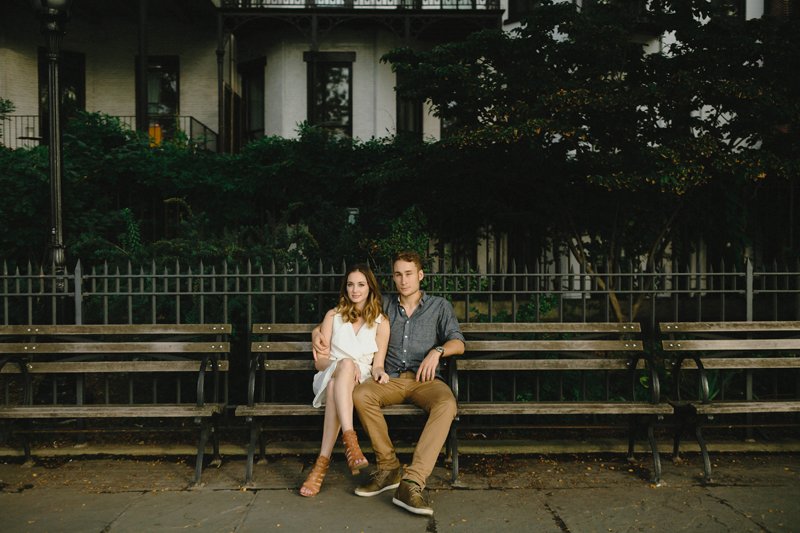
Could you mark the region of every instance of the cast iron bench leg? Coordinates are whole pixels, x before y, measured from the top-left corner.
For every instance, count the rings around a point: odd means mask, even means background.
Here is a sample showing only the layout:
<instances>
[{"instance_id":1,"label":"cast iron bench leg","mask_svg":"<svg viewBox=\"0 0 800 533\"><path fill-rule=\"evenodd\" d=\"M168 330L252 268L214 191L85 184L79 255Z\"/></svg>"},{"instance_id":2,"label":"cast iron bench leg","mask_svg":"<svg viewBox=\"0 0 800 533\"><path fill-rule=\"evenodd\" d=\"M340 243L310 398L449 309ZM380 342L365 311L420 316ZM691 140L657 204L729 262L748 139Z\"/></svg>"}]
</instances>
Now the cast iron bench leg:
<instances>
[{"instance_id":1,"label":"cast iron bench leg","mask_svg":"<svg viewBox=\"0 0 800 533\"><path fill-rule=\"evenodd\" d=\"M654 434L654 416L649 420L647 431L648 441L649 441L653 458L654 469L654 473L651 479L651 482L659 486L661 482L661 462L656 440Z\"/></svg>"},{"instance_id":2,"label":"cast iron bench leg","mask_svg":"<svg viewBox=\"0 0 800 533\"><path fill-rule=\"evenodd\" d=\"M250 437L247 452L245 483L248 484L252 482L253 472L253 468L256 440L258 439L260 431L260 426L258 422L251 417L249 421L250 429Z\"/></svg>"},{"instance_id":3,"label":"cast iron bench leg","mask_svg":"<svg viewBox=\"0 0 800 533\"><path fill-rule=\"evenodd\" d=\"M702 426L699 422L696 426L695 431L696 438L701 450L703 460L704 468L704 477L706 483L712 483L711 470L711 466L710 459L707 448L706 443L702 434Z\"/></svg>"},{"instance_id":4,"label":"cast iron bench leg","mask_svg":"<svg viewBox=\"0 0 800 533\"><path fill-rule=\"evenodd\" d=\"M208 421L204 420L197 420L201 427L198 446L196 464L194 483L196 485L200 483L203 468L205 447L207 443L209 435Z\"/></svg>"},{"instance_id":5,"label":"cast iron bench leg","mask_svg":"<svg viewBox=\"0 0 800 533\"><path fill-rule=\"evenodd\" d=\"M222 460L220 452L219 437L217 429L217 419L216 414L211 423L211 428L210 428L213 451L212 461L209 464L209 466L213 466L218 468L222 465Z\"/></svg>"},{"instance_id":6,"label":"cast iron bench leg","mask_svg":"<svg viewBox=\"0 0 800 533\"><path fill-rule=\"evenodd\" d=\"M627 457L628 462L634 462L634 450L636 434L638 428L636 421L636 415L630 415L629 422L628 444L628 448Z\"/></svg>"},{"instance_id":7,"label":"cast iron bench leg","mask_svg":"<svg viewBox=\"0 0 800 533\"><path fill-rule=\"evenodd\" d=\"M451 425L449 439L449 448L452 459L452 483L456 483L458 478L459 470L458 443L457 444L456 423L458 419L457 416Z\"/></svg>"}]
</instances>

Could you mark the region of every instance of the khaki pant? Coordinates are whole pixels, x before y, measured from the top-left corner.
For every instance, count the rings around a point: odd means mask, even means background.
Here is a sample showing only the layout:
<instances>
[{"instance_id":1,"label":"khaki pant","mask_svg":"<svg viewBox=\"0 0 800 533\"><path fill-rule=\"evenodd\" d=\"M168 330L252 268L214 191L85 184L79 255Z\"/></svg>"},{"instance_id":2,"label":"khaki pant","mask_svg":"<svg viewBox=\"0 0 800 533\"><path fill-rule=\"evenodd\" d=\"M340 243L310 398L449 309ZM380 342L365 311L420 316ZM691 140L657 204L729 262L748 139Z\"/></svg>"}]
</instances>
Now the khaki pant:
<instances>
[{"instance_id":1,"label":"khaki pant","mask_svg":"<svg viewBox=\"0 0 800 533\"><path fill-rule=\"evenodd\" d=\"M400 466L393 444L389 436L387 424L381 408L386 406L410 402L428 412L428 419L416 446L411 464L406 468L403 478L414 481L423 488L435 465L438 456L447 438L451 424L456 415L457 409L456 400L449 386L439 379L427 382L416 382L414 372L405 372L397 378L391 378L388 384L380 384L370 379L356 387L353 394L354 404L362 424L369 436L376 456L377 467L382 470L391 470Z\"/></svg>"}]
</instances>

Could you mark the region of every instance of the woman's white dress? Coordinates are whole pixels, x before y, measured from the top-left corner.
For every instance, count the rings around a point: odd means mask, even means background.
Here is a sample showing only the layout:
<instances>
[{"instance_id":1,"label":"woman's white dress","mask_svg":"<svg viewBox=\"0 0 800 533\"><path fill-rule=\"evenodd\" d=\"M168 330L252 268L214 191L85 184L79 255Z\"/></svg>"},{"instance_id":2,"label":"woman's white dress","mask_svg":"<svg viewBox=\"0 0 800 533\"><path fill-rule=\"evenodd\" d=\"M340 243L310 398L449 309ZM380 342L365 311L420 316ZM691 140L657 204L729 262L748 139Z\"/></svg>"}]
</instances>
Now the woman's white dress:
<instances>
[{"instance_id":1,"label":"woman's white dress","mask_svg":"<svg viewBox=\"0 0 800 533\"><path fill-rule=\"evenodd\" d=\"M330 354L332 363L328 368L315 374L313 381L313 391L315 396L312 405L317 408L325 404L326 389L339 361L345 358L349 358L355 361L360 372L359 383L363 382L371 376L371 367L374 356L377 351L376 333L382 317L378 317L370 328L365 322L356 335L352 323L344 322L342 316L338 313L334 315Z\"/></svg>"}]
</instances>

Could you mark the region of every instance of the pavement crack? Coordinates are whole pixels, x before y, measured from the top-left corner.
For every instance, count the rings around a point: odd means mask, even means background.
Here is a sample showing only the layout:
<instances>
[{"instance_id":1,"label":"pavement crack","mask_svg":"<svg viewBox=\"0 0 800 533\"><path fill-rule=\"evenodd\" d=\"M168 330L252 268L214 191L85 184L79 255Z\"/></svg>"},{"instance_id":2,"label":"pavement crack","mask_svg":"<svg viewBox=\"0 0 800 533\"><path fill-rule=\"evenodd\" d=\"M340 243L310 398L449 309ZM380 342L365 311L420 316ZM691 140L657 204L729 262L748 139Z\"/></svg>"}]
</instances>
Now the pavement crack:
<instances>
[{"instance_id":1,"label":"pavement crack","mask_svg":"<svg viewBox=\"0 0 800 533\"><path fill-rule=\"evenodd\" d=\"M571 533L567 525L556 510L551 507L549 503L544 503L544 507L550 512L555 523L563 533Z\"/></svg>"},{"instance_id":2,"label":"pavement crack","mask_svg":"<svg viewBox=\"0 0 800 533\"><path fill-rule=\"evenodd\" d=\"M762 533L773 533L765 525L754 519L753 515L751 515L741 511L729 503L725 498L719 497L711 493L708 493L708 496L712 498L722 505L727 507L733 511L733 512L755 524L759 528Z\"/></svg>"},{"instance_id":3,"label":"pavement crack","mask_svg":"<svg viewBox=\"0 0 800 533\"><path fill-rule=\"evenodd\" d=\"M127 512L138 499L133 501L128 502L120 512L101 530L101 533L106 533L112 530L114 525L121 517L127 513ZM144 496L145 492L139 492L140 498Z\"/></svg>"}]
</instances>

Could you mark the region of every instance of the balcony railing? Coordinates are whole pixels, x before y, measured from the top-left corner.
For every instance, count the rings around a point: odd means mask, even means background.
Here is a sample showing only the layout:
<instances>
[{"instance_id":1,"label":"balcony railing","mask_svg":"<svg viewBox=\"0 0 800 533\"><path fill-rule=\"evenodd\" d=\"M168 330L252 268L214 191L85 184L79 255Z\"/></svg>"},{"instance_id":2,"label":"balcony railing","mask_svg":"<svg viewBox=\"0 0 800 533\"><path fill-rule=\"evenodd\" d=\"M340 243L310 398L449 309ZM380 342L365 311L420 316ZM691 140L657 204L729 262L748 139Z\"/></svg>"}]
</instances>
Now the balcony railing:
<instances>
[{"instance_id":1,"label":"balcony railing","mask_svg":"<svg viewBox=\"0 0 800 533\"><path fill-rule=\"evenodd\" d=\"M192 116L151 116L149 120L149 132L151 139L151 144L157 145L164 141L173 139L180 133L184 134L189 144L195 147L211 151L217 151L218 134ZM0 122L0 144L13 149L34 147L39 145L42 139L40 132L40 123L38 115L10 115ZM132 130L135 126L135 116L116 116L122 126Z\"/></svg>"},{"instance_id":2,"label":"balcony railing","mask_svg":"<svg viewBox=\"0 0 800 533\"><path fill-rule=\"evenodd\" d=\"M500 10L500 0L222 0L221 7L225 10L251 10L277 8L292 9L356 9L435 10Z\"/></svg>"},{"instance_id":3,"label":"balcony railing","mask_svg":"<svg viewBox=\"0 0 800 533\"><path fill-rule=\"evenodd\" d=\"M41 139L39 128L39 119L38 115L9 115L0 121L0 144L12 149L38 146Z\"/></svg>"}]
</instances>

